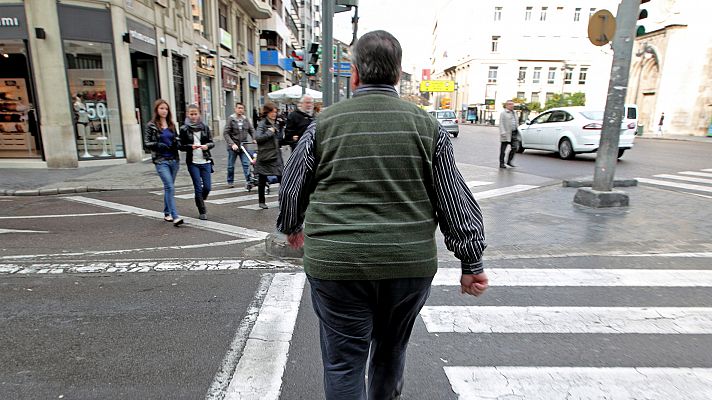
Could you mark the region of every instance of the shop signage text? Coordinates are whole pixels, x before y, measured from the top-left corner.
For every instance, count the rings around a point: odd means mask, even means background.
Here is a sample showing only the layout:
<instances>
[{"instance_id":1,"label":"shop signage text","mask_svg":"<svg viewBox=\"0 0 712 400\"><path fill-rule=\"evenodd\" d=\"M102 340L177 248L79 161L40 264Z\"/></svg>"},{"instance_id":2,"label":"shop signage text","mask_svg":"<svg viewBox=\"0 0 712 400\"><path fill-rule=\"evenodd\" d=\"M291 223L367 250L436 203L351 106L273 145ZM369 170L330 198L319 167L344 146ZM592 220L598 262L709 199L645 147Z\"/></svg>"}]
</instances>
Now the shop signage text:
<instances>
[{"instance_id":1,"label":"shop signage text","mask_svg":"<svg viewBox=\"0 0 712 400\"><path fill-rule=\"evenodd\" d=\"M197 63L196 68L197 72L207 75L212 76L214 75L214 58L206 56L201 54L197 59Z\"/></svg>"},{"instance_id":2,"label":"shop signage text","mask_svg":"<svg viewBox=\"0 0 712 400\"><path fill-rule=\"evenodd\" d=\"M130 30L129 32L131 37L153 46L157 45L156 44L156 40L153 38L149 37L134 30Z\"/></svg>"},{"instance_id":3,"label":"shop signage text","mask_svg":"<svg viewBox=\"0 0 712 400\"><path fill-rule=\"evenodd\" d=\"M20 26L20 22L18 18L14 17L0 17L0 26L5 27L18 27Z\"/></svg>"}]
</instances>

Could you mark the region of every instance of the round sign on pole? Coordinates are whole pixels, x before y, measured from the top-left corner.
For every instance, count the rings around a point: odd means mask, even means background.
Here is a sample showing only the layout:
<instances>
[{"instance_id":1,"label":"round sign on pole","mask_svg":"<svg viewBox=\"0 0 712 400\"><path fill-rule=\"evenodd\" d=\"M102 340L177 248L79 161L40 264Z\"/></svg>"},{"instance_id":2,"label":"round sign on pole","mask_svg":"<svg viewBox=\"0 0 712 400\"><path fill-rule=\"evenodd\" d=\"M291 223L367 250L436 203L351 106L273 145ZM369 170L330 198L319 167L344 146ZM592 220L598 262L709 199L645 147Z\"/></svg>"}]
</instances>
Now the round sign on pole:
<instances>
[{"instance_id":1,"label":"round sign on pole","mask_svg":"<svg viewBox=\"0 0 712 400\"><path fill-rule=\"evenodd\" d=\"M590 17L588 27L588 37L592 44L598 46L602 46L613 40L616 29L616 22L615 18L609 10L600 10Z\"/></svg>"}]
</instances>

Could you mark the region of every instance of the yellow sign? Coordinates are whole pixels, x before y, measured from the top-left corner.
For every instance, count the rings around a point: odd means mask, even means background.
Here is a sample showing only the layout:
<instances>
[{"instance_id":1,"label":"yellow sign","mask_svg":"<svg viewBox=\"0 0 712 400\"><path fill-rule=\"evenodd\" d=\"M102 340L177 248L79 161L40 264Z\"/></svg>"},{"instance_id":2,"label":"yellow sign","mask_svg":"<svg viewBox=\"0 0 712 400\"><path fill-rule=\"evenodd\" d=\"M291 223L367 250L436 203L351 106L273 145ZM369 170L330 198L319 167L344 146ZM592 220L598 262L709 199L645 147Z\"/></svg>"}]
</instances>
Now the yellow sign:
<instances>
[{"instance_id":1,"label":"yellow sign","mask_svg":"<svg viewBox=\"0 0 712 400\"><path fill-rule=\"evenodd\" d=\"M425 80L420 83L420 92L454 92L455 88L455 82L450 80Z\"/></svg>"},{"instance_id":2,"label":"yellow sign","mask_svg":"<svg viewBox=\"0 0 712 400\"><path fill-rule=\"evenodd\" d=\"M590 17L588 28L588 37L592 44L598 46L602 46L613 40L616 29L616 19L609 10L600 10Z\"/></svg>"}]
</instances>

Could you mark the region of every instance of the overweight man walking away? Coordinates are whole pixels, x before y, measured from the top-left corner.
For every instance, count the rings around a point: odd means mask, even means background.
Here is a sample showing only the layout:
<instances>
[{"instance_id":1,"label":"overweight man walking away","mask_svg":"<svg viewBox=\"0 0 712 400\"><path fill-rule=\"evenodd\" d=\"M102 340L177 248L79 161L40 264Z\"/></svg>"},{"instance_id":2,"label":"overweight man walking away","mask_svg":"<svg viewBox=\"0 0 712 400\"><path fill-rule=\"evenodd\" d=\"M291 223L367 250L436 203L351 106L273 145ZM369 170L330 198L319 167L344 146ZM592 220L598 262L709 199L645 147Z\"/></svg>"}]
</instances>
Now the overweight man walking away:
<instances>
[{"instance_id":1,"label":"overweight man walking away","mask_svg":"<svg viewBox=\"0 0 712 400\"><path fill-rule=\"evenodd\" d=\"M352 47L352 76L353 98L331 105L306 129L287 165L280 190L280 213L276 227L287 236L292 247L304 246L304 267L310 283L313 307L319 320L326 400L370 400L399 399L402 392L406 349L416 317L427 299L438 264L435 230L439 223L447 247L462 261L461 292L475 296L485 293L489 280L483 270L482 253L486 246L481 211L456 167L449 135L433 118L413 104L400 100L395 88L400 76L402 51L399 42L387 31L375 31L363 35Z\"/></svg>"}]
</instances>

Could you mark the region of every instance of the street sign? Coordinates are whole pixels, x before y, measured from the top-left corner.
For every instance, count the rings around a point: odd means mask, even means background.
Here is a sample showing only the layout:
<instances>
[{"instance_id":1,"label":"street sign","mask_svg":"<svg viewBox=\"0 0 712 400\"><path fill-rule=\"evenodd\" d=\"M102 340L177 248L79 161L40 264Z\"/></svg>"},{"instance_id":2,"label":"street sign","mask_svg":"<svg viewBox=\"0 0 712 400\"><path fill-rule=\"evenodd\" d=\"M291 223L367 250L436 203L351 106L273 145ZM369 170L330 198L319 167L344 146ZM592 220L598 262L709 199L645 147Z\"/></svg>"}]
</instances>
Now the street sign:
<instances>
[{"instance_id":1,"label":"street sign","mask_svg":"<svg viewBox=\"0 0 712 400\"><path fill-rule=\"evenodd\" d=\"M588 27L588 37L592 44L598 46L602 46L610 42L614 37L616 29L616 19L609 10L600 10L590 17Z\"/></svg>"},{"instance_id":2,"label":"street sign","mask_svg":"<svg viewBox=\"0 0 712 400\"><path fill-rule=\"evenodd\" d=\"M351 63L349 62L336 62L332 65L334 65L334 75L337 75L341 77L350 77L351 75Z\"/></svg>"},{"instance_id":3,"label":"street sign","mask_svg":"<svg viewBox=\"0 0 712 400\"><path fill-rule=\"evenodd\" d=\"M454 92L455 88L455 82L451 80L425 80L420 83L420 92Z\"/></svg>"}]
</instances>

